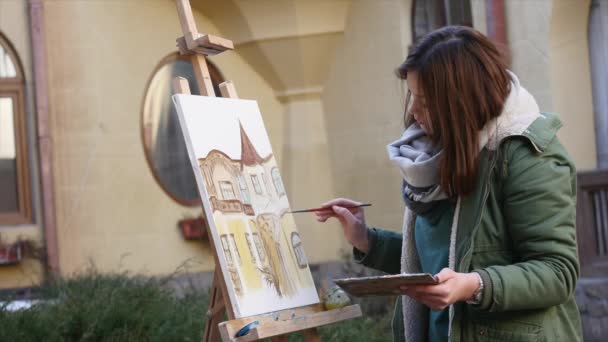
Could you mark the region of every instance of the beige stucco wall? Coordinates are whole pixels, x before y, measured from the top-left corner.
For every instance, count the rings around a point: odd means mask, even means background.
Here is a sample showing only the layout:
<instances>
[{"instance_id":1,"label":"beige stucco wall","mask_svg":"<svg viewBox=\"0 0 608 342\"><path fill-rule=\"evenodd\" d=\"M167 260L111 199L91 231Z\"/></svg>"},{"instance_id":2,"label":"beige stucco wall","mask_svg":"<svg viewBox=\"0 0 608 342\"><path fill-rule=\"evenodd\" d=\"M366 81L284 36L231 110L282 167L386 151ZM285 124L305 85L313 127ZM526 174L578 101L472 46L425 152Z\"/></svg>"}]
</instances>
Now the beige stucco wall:
<instances>
[{"instance_id":1,"label":"beige stucco wall","mask_svg":"<svg viewBox=\"0 0 608 342\"><path fill-rule=\"evenodd\" d=\"M552 111L550 72L549 38L552 2L551 0L542 0L540 1L506 1L505 6L509 47L511 58L511 69L515 72L523 86L534 95L542 111Z\"/></svg>"},{"instance_id":2,"label":"beige stucco wall","mask_svg":"<svg viewBox=\"0 0 608 342\"><path fill-rule=\"evenodd\" d=\"M553 111L559 113L565 126L559 133L559 137L574 159L578 170L595 169L597 164L596 155L594 121L588 45L588 25L590 0L554 0L552 7L549 42L551 82Z\"/></svg>"},{"instance_id":3,"label":"beige stucco wall","mask_svg":"<svg viewBox=\"0 0 608 342\"><path fill-rule=\"evenodd\" d=\"M513 1L505 2L509 43L512 57L512 68L519 77L521 82L535 96L541 110L557 112L565 125L559 132L559 137L574 159L578 169L591 169L596 167L594 125L587 33L588 27L589 1L561 0L544 0L540 1Z\"/></svg>"},{"instance_id":4,"label":"beige stucco wall","mask_svg":"<svg viewBox=\"0 0 608 342\"><path fill-rule=\"evenodd\" d=\"M587 32L588 27L589 1L567 0L539 0L535 1L505 1L508 40L511 57L511 68L518 76L523 86L533 93L542 111L557 112L564 124L558 135L565 147L570 153L579 169L591 169L596 167L594 128L592 105ZM485 2L480 0L472 0L475 27L486 34L487 28Z\"/></svg>"},{"instance_id":5,"label":"beige stucco wall","mask_svg":"<svg viewBox=\"0 0 608 342\"><path fill-rule=\"evenodd\" d=\"M348 17L342 44L338 47L324 87L323 100L329 152L336 196L352 198L373 204L366 212L367 221L371 225L397 230L401 228L403 213L403 202L400 197L400 177L396 169L388 161L385 145L399 137L403 127L402 119L404 96L404 87L395 75L394 70L404 60L411 40L410 21L411 1L353 1Z\"/></svg>"},{"instance_id":6,"label":"beige stucco wall","mask_svg":"<svg viewBox=\"0 0 608 342\"><path fill-rule=\"evenodd\" d=\"M312 207L338 195L334 189L325 122L325 114L320 96L324 91L323 86L335 59L336 51L340 45L351 0L287 0L283 1L267 0L253 2L246 0L222 1L198 0L192 2L193 6L210 17L224 36L233 39L237 53L268 82L283 105L280 130L270 134L281 134L283 156L277 158L292 208ZM309 214L300 214L295 217L308 258L313 263L339 259L341 251L346 245L337 221L320 224Z\"/></svg>"},{"instance_id":7,"label":"beige stucco wall","mask_svg":"<svg viewBox=\"0 0 608 342\"><path fill-rule=\"evenodd\" d=\"M320 94L309 94L295 96L285 100L285 124L284 128L286 157L283 166L283 178L292 209L300 208L317 207L328 200L339 195L334 186L340 181L332 176L333 163L330 159L328 135L325 118L333 113L324 112L323 105L320 98ZM311 214L295 214L294 218L299 229L302 242L309 260L313 263L339 259L341 249L347 248L345 239L337 220L331 220L322 224L316 221L315 216Z\"/></svg>"},{"instance_id":8,"label":"beige stucco wall","mask_svg":"<svg viewBox=\"0 0 608 342\"><path fill-rule=\"evenodd\" d=\"M158 62L174 50L174 39L180 35L180 27L173 1L158 0L104 1L45 1L50 109L54 142L54 163L60 267L63 274L80 271L91 261L102 271L126 270L154 274L168 274L188 260L189 271L205 271L213 269L213 260L206 244L184 241L176 226L177 221L185 216L196 216L202 209L184 207L171 200L156 182L146 162L140 135L141 108L146 84ZM280 114L282 108L263 79L233 51L211 58L226 78L235 81L240 98L258 99L274 146L281 146L281 134L275 134L281 127ZM207 33L217 33L216 28L199 13L195 13L199 31Z\"/></svg>"},{"instance_id":9,"label":"beige stucco wall","mask_svg":"<svg viewBox=\"0 0 608 342\"><path fill-rule=\"evenodd\" d=\"M470 0L473 25L475 29L486 35L488 34L487 29L486 5L486 0Z\"/></svg>"},{"instance_id":10,"label":"beige stucco wall","mask_svg":"<svg viewBox=\"0 0 608 342\"><path fill-rule=\"evenodd\" d=\"M19 239L30 240L40 247L43 237L40 224L41 220L39 198L37 152L35 138L35 118L33 93L32 62L30 43L28 7L26 0L12 0L10 1L0 1L0 31L14 47L19 58L26 78L26 109L30 171L30 184L32 192L32 203L34 211L34 224L14 226L0 226L0 242L9 244ZM43 271L42 264L37 260L33 259L28 256L21 263L11 266L0 266L0 288L9 288L30 286L40 283L43 278Z\"/></svg>"}]
</instances>

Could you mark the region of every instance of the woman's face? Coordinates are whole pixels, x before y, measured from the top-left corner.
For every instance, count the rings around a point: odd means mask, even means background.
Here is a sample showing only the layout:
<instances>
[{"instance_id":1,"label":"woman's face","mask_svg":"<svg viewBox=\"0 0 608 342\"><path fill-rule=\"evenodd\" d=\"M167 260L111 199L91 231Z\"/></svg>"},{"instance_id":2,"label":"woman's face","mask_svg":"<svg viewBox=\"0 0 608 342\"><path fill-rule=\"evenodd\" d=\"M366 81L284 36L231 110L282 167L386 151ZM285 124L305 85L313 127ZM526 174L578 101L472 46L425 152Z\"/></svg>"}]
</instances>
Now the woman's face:
<instances>
[{"instance_id":1,"label":"woman's face","mask_svg":"<svg viewBox=\"0 0 608 342\"><path fill-rule=\"evenodd\" d=\"M410 116L411 114L424 131L428 134L430 133L428 130L430 127L428 119L429 117L423 94L420 90L418 80L418 76L417 72L413 71L409 71L407 74L407 78L406 80L409 91L411 95L409 102L407 111Z\"/></svg>"}]
</instances>

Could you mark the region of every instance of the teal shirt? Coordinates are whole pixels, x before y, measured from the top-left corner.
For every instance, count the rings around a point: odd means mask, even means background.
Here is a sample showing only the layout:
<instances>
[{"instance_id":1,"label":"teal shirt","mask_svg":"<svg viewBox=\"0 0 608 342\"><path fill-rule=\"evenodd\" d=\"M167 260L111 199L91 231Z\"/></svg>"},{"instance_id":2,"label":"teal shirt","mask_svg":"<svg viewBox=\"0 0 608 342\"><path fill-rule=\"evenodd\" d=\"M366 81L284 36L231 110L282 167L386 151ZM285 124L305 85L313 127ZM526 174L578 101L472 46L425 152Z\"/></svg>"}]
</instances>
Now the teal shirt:
<instances>
[{"instance_id":1,"label":"teal shirt","mask_svg":"<svg viewBox=\"0 0 608 342\"><path fill-rule=\"evenodd\" d=\"M436 274L448 266L449 249L451 228L455 207L454 203L449 200L443 200L438 202L436 206L423 215L418 215L415 224L415 241L423 272L427 273ZM447 308L440 311L430 310L428 337L428 342L439 342L448 341L449 319L449 311Z\"/></svg>"}]
</instances>

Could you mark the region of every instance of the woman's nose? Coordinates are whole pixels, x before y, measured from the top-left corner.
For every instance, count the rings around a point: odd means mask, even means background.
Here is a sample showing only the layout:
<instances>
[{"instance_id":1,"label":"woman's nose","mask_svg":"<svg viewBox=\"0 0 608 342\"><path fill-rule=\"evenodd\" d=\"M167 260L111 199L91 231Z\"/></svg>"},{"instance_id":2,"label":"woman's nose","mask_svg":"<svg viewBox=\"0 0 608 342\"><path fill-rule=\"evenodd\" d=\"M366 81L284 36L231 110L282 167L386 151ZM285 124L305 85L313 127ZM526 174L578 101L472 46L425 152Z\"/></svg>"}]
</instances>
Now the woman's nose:
<instances>
[{"instance_id":1,"label":"woman's nose","mask_svg":"<svg viewBox=\"0 0 608 342\"><path fill-rule=\"evenodd\" d=\"M416 113L418 112L420 108L418 107L420 107L418 101L414 100L412 103L411 108L412 112Z\"/></svg>"},{"instance_id":2,"label":"woman's nose","mask_svg":"<svg viewBox=\"0 0 608 342\"><path fill-rule=\"evenodd\" d=\"M416 104L414 104L410 109L412 114L417 121L419 121L420 117L420 109L418 105Z\"/></svg>"}]
</instances>

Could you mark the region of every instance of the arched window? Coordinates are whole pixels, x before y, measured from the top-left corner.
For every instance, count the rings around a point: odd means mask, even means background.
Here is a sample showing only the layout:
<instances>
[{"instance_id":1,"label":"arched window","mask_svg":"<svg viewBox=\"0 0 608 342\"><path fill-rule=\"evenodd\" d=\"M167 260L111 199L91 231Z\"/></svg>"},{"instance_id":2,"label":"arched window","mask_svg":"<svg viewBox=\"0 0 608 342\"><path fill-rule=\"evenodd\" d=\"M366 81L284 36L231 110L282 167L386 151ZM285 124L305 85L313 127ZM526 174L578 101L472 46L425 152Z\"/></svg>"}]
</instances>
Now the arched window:
<instances>
[{"instance_id":1,"label":"arched window","mask_svg":"<svg viewBox=\"0 0 608 342\"><path fill-rule=\"evenodd\" d=\"M285 190L281 179L280 173L277 167L274 167L271 171L271 176L276 190L279 195L280 196L285 194Z\"/></svg>"},{"instance_id":2,"label":"arched window","mask_svg":"<svg viewBox=\"0 0 608 342\"><path fill-rule=\"evenodd\" d=\"M142 136L146 158L155 178L163 190L176 201L184 205L192 206L200 204L196 183L187 150L174 106L171 99L173 78L180 76L185 77L188 81L192 94L200 94L195 78L193 68L189 58L175 53L163 59L156 68L148 84L143 106L142 119ZM223 80L217 68L212 63L207 62L209 71L216 96L220 96L219 85Z\"/></svg>"},{"instance_id":3,"label":"arched window","mask_svg":"<svg viewBox=\"0 0 608 342\"><path fill-rule=\"evenodd\" d=\"M25 80L22 67L15 50L6 38L0 32L0 190L0 225L32 223L32 214L30 184L30 176L28 156L24 92Z\"/></svg>"},{"instance_id":4,"label":"arched window","mask_svg":"<svg viewBox=\"0 0 608 342\"><path fill-rule=\"evenodd\" d=\"M294 253L296 257L297 263L300 268L306 268L308 264L304 251L302 246L300 237L298 233L294 232L291 235L291 240Z\"/></svg>"},{"instance_id":5,"label":"arched window","mask_svg":"<svg viewBox=\"0 0 608 342\"><path fill-rule=\"evenodd\" d=\"M588 30L590 63L592 83L593 103L596 132L596 140L598 168L608 168L608 2L601 0L593 0L590 9L589 25Z\"/></svg>"}]
</instances>

